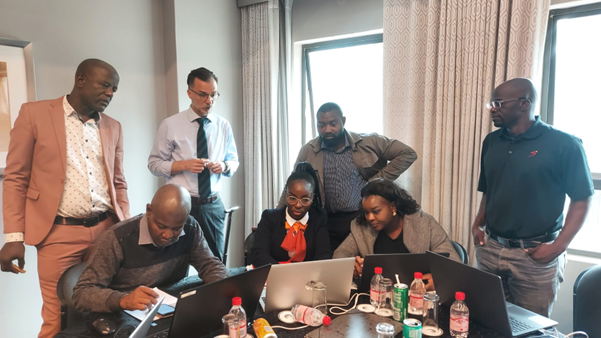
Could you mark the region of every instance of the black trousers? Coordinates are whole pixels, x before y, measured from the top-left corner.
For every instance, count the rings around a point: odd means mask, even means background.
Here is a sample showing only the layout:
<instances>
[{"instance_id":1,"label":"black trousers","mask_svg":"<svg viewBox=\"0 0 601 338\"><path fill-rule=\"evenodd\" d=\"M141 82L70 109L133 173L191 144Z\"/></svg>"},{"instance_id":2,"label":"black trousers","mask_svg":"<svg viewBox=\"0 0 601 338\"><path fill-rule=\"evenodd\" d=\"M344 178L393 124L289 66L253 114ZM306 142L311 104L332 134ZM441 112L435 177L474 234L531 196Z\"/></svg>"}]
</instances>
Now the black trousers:
<instances>
[{"instance_id":1,"label":"black trousers","mask_svg":"<svg viewBox=\"0 0 601 338\"><path fill-rule=\"evenodd\" d=\"M354 211L350 212L342 212L332 213L328 212L328 224L330 240L331 248L332 252L346 239L350 232L350 225L353 220L359 215L359 211Z\"/></svg>"},{"instance_id":2,"label":"black trousers","mask_svg":"<svg viewBox=\"0 0 601 338\"><path fill-rule=\"evenodd\" d=\"M211 203L200 204L193 201L190 215L194 217L199 224L206 240L214 256L218 257L221 260L223 260L223 254L225 238L224 228L225 214L225 209L220 196L216 200Z\"/></svg>"}]
</instances>

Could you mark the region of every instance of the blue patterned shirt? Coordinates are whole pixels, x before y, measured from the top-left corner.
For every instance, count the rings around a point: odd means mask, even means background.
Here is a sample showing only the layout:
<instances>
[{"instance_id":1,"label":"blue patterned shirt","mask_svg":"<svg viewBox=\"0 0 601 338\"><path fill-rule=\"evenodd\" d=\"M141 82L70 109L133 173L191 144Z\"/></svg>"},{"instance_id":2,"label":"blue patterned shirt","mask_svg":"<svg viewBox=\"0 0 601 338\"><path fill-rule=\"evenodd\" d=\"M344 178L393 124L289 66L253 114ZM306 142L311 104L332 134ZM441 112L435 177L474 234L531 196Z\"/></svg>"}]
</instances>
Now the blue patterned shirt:
<instances>
[{"instance_id":1,"label":"blue patterned shirt","mask_svg":"<svg viewBox=\"0 0 601 338\"><path fill-rule=\"evenodd\" d=\"M353 160L352 150L348 138L345 133L345 145L342 149L335 151L325 145L322 140L321 147L323 151L323 169L325 200L325 204L327 212L347 212L359 210L361 206L361 190L367 182L360 174Z\"/></svg>"}]
</instances>

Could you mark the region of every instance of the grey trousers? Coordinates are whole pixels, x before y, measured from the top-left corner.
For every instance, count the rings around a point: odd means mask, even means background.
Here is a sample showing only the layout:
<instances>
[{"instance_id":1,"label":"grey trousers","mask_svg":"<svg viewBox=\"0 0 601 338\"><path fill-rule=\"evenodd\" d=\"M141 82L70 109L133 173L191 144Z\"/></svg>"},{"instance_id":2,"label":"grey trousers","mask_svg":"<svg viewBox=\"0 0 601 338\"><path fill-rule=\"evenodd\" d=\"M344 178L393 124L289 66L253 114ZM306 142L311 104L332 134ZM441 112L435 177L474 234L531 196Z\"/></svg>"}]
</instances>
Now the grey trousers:
<instances>
[{"instance_id":1,"label":"grey trousers","mask_svg":"<svg viewBox=\"0 0 601 338\"><path fill-rule=\"evenodd\" d=\"M190 215L194 217L199 224L209 247L214 255L221 260L223 260L223 254L225 238L224 229L225 209L220 196L213 203L199 204L193 202Z\"/></svg>"},{"instance_id":2,"label":"grey trousers","mask_svg":"<svg viewBox=\"0 0 601 338\"><path fill-rule=\"evenodd\" d=\"M549 264L541 264L532 260L528 254L521 248L511 248L503 247L496 241L487 236L484 246L476 246L476 257L479 269L501 276L505 297L507 301L549 318L553 307L560 284L564 279L564 272L566 261L565 251Z\"/></svg>"}]
</instances>

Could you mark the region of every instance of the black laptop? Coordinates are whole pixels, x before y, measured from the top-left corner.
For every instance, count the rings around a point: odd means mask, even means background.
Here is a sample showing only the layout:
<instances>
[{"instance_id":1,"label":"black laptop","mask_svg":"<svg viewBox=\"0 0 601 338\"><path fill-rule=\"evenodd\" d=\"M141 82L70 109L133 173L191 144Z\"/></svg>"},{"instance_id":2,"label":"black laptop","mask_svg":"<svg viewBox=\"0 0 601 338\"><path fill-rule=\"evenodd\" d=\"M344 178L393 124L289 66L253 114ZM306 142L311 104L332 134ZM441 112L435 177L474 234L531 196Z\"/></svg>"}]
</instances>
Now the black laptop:
<instances>
[{"instance_id":1,"label":"black laptop","mask_svg":"<svg viewBox=\"0 0 601 338\"><path fill-rule=\"evenodd\" d=\"M169 330L157 325L150 329L146 337L202 337L213 333L222 329L222 317L228 313L232 306L232 297L242 297L242 306L246 312L248 318L253 318L257 306L271 267L267 265L250 271L215 282L200 286L180 293L171 324Z\"/></svg>"},{"instance_id":2,"label":"black laptop","mask_svg":"<svg viewBox=\"0 0 601 338\"><path fill-rule=\"evenodd\" d=\"M436 291L440 298L440 302L449 308L455 300L455 292L460 291L464 292L466 296L465 301L470 311L470 319L490 328L507 337L515 337L534 332L540 329L555 326L557 322L505 301L501 277L449 259L428 251L428 257L432 274L435 281Z\"/></svg>"},{"instance_id":3,"label":"black laptop","mask_svg":"<svg viewBox=\"0 0 601 338\"><path fill-rule=\"evenodd\" d=\"M395 273L399 275L400 282L409 286L413 280L415 272L430 273L430 268L428 259L426 253L401 253L397 254L374 254L365 256L362 275L358 289L359 292L369 292L370 288L370 283L373 276L375 267L381 267L383 277L392 279L393 283L396 283Z\"/></svg>"}]
</instances>

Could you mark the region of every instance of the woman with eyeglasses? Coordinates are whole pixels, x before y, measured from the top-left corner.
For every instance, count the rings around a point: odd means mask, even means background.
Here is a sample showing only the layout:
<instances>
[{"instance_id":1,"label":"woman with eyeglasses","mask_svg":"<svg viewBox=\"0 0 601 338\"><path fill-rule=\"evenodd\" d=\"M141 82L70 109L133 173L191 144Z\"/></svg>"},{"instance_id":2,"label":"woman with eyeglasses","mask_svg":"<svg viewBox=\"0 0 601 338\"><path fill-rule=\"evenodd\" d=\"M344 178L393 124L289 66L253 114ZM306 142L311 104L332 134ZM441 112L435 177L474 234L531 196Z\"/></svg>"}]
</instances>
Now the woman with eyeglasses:
<instances>
[{"instance_id":1,"label":"woman with eyeglasses","mask_svg":"<svg viewBox=\"0 0 601 338\"><path fill-rule=\"evenodd\" d=\"M362 275L363 260L366 255L371 254L416 253L423 253L430 251L449 255L452 260L461 261L446 233L436 220L430 215L422 211L417 203L408 193L393 182L382 178L371 180L361 191L362 201L362 209L359 215L351 224L351 233L341 245L334 252L333 258L356 257L354 277ZM426 274L423 278L431 281L431 274ZM434 284L428 283L431 290Z\"/></svg>"},{"instance_id":2,"label":"woman with eyeglasses","mask_svg":"<svg viewBox=\"0 0 601 338\"><path fill-rule=\"evenodd\" d=\"M317 176L312 166L306 162L302 162L297 165L295 170L289 177L286 183L287 206L279 209L269 209L264 211L256 231L254 244L250 254L250 262L255 267L271 264L278 264L326 259L330 259L332 255L327 224L327 213L320 208L321 202L317 182Z\"/></svg>"}]
</instances>

